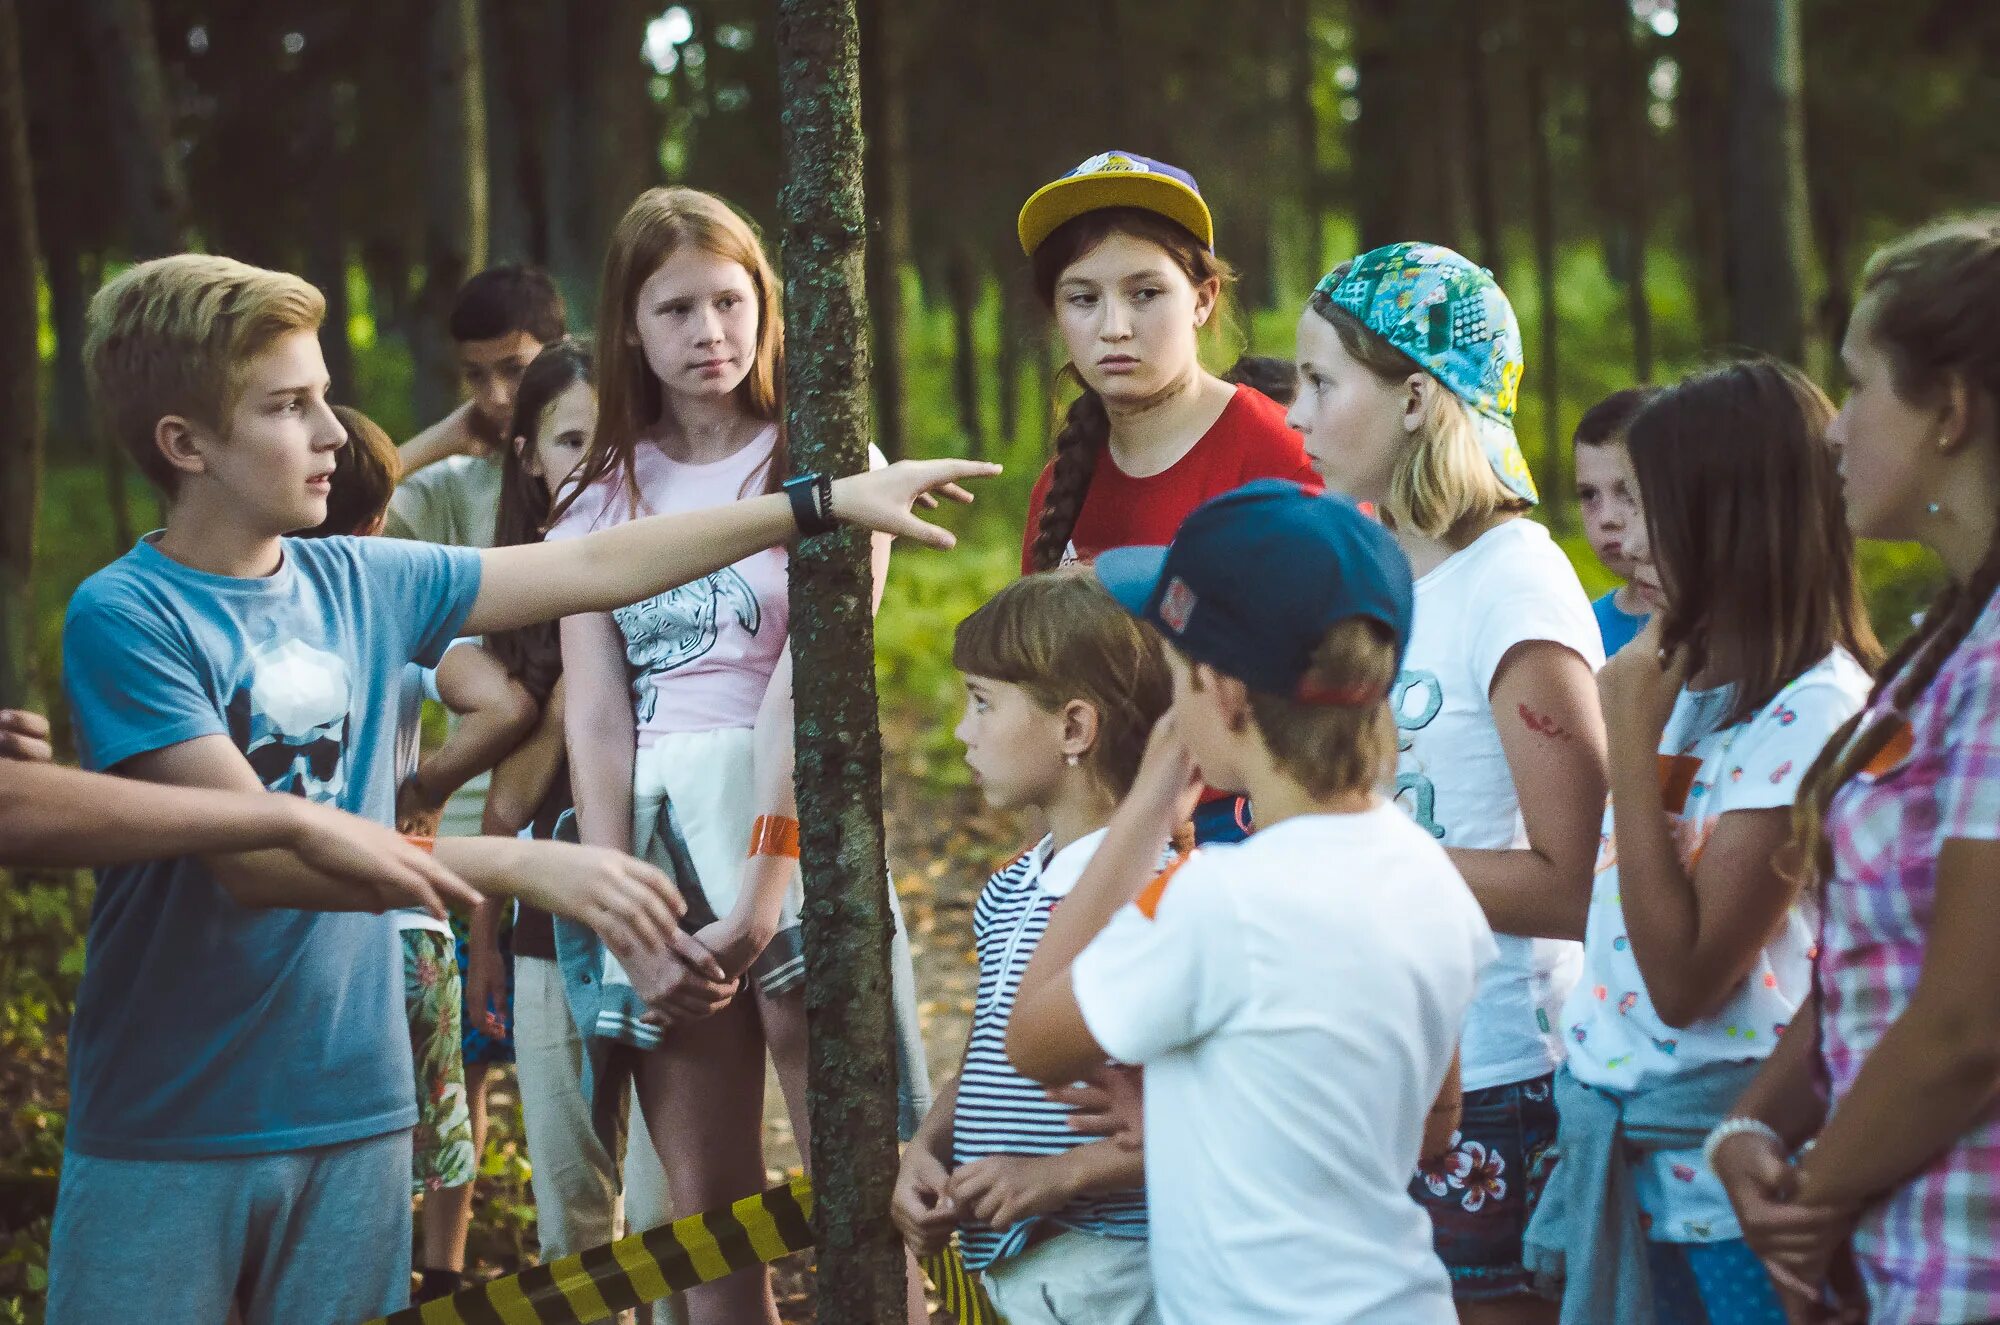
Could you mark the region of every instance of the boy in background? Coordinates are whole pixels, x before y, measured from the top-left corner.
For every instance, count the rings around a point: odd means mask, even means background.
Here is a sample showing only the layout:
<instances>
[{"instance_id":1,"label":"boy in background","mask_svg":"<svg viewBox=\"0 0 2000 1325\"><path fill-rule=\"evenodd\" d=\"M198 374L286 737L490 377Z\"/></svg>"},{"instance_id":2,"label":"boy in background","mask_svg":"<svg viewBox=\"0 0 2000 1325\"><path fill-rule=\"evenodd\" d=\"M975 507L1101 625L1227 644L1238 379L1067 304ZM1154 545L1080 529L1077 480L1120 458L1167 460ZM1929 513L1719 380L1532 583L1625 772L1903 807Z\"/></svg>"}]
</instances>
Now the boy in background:
<instances>
[{"instance_id":1,"label":"boy in background","mask_svg":"<svg viewBox=\"0 0 2000 1325\"><path fill-rule=\"evenodd\" d=\"M1651 386L1618 390L1589 409L1580 419L1573 437L1573 472L1586 536L1597 558L1624 583L1592 603L1607 658L1619 651L1642 629L1653 611L1631 580L1634 563L1622 550L1627 531L1642 515L1638 500L1638 490L1624 442L1627 427L1656 392Z\"/></svg>"}]
</instances>

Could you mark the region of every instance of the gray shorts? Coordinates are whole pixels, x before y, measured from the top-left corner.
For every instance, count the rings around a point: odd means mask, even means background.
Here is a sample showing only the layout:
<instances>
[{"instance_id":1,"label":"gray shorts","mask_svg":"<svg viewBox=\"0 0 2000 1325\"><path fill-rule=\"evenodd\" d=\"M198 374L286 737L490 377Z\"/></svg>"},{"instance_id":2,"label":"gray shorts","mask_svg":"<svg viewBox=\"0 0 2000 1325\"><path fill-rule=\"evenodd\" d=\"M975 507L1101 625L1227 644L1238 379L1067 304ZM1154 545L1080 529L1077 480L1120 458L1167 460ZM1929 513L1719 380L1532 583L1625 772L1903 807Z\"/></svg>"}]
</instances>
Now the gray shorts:
<instances>
[{"instance_id":1,"label":"gray shorts","mask_svg":"<svg viewBox=\"0 0 2000 1325\"><path fill-rule=\"evenodd\" d=\"M267 1155L191 1160L124 1160L69 1153L65 1155L51 1239L47 1323L56 1325L142 1319L162 1325L217 1325L237 1305L243 1325L348 1325L409 1306L412 1229L408 1192L412 1141L408 1130L356 1142Z\"/></svg>"}]
</instances>

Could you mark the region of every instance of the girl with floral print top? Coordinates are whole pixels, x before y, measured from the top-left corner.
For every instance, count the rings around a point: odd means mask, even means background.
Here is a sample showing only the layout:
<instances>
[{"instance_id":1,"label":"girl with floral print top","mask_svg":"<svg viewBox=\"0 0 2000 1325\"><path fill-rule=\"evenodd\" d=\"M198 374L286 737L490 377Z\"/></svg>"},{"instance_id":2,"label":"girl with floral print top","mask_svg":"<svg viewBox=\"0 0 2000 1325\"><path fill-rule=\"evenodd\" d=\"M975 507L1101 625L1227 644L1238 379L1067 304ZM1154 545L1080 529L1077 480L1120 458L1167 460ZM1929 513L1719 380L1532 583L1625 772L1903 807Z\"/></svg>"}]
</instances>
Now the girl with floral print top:
<instances>
[{"instance_id":1,"label":"girl with floral print top","mask_svg":"<svg viewBox=\"0 0 2000 1325\"><path fill-rule=\"evenodd\" d=\"M1627 535L1635 586L1653 617L1598 676L1612 783L1586 931L1582 976L1562 1010L1570 1057L1557 1085L1560 1161L1528 1239L1562 1254L1566 1272L1564 1319L1664 1324L1784 1325L1783 1309L1712 1176L1703 1171L1700 1145L1778 1041L1809 988L1814 917L1774 858L1790 836L1790 808L1802 776L1830 735L1862 707L1879 650L1866 617L1833 454L1824 437L1833 406L1801 372L1774 362L1741 362L1703 372L1658 394L1630 423L1625 464L1642 512ZM1616 1304L1592 1294L1615 1284Z\"/></svg>"}]
</instances>

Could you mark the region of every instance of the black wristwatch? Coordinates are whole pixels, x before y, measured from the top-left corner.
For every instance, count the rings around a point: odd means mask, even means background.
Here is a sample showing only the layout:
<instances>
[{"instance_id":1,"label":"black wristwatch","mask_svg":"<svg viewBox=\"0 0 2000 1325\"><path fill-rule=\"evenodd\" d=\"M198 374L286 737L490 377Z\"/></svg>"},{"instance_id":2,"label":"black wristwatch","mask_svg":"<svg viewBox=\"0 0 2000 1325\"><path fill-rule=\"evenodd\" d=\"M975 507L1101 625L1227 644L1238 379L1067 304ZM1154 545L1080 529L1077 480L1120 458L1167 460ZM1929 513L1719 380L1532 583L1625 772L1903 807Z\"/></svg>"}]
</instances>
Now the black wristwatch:
<instances>
[{"instance_id":1,"label":"black wristwatch","mask_svg":"<svg viewBox=\"0 0 2000 1325\"><path fill-rule=\"evenodd\" d=\"M826 474L808 472L784 482L783 488L790 501L796 522L802 536L809 537L830 532L838 527L839 522L833 514L832 481Z\"/></svg>"}]
</instances>

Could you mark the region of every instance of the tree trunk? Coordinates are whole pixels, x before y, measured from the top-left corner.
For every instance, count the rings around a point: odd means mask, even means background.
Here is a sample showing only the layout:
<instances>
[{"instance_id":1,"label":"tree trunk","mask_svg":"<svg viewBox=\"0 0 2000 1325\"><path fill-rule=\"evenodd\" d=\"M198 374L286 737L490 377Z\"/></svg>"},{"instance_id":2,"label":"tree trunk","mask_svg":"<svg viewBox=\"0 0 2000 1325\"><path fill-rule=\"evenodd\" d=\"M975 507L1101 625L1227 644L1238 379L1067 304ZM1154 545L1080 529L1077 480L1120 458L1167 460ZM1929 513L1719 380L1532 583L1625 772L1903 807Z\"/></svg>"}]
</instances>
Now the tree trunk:
<instances>
[{"instance_id":1,"label":"tree trunk","mask_svg":"<svg viewBox=\"0 0 2000 1325\"><path fill-rule=\"evenodd\" d=\"M1801 101L1802 69L1796 0L1740 0L1725 7L1730 58L1725 269L1732 341L1799 363L1805 352L1805 294L1809 252L1805 198L1803 121Z\"/></svg>"},{"instance_id":2,"label":"tree trunk","mask_svg":"<svg viewBox=\"0 0 2000 1325\"><path fill-rule=\"evenodd\" d=\"M980 288L980 273L969 253L960 245L950 256L947 272L947 287L954 329L953 381L960 429L970 454L976 457L986 454L980 398L976 327Z\"/></svg>"},{"instance_id":3,"label":"tree trunk","mask_svg":"<svg viewBox=\"0 0 2000 1325\"><path fill-rule=\"evenodd\" d=\"M1724 274L1726 239L1724 222L1728 189L1721 164L1727 141L1724 125L1726 55L1719 17L1710 6L1681 6L1681 25L1676 38L1680 75L1675 105L1684 156L1689 224L1688 241L1701 337L1704 347L1717 347L1729 333L1728 284Z\"/></svg>"},{"instance_id":4,"label":"tree trunk","mask_svg":"<svg viewBox=\"0 0 2000 1325\"><path fill-rule=\"evenodd\" d=\"M1017 300L1013 296L1012 284L1003 277L998 282L994 322L996 351L994 369L998 411L999 452L1004 458L1018 442L1020 419L1019 403L1021 366L1027 332ZM996 245L993 256L997 273L1006 273L1018 253L1011 236Z\"/></svg>"},{"instance_id":5,"label":"tree trunk","mask_svg":"<svg viewBox=\"0 0 2000 1325\"><path fill-rule=\"evenodd\" d=\"M1567 492L1563 475L1558 344L1559 312L1557 305L1557 240L1552 152L1553 131L1549 101L1549 78L1540 47L1531 43L1531 53L1523 73L1529 132L1531 215L1538 290L1538 354L1531 362L1532 374L1540 384L1544 460L1541 493L1548 524L1559 530Z\"/></svg>"},{"instance_id":6,"label":"tree trunk","mask_svg":"<svg viewBox=\"0 0 2000 1325\"><path fill-rule=\"evenodd\" d=\"M348 293L348 245L341 207L325 204L307 208L306 278L323 292L328 310L319 335L335 400L354 401L357 387L350 329L351 308ZM348 165L340 131L336 84L339 72L327 62L317 65L312 93L313 122L299 127L307 139L305 154L314 164L314 186L330 199L343 196Z\"/></svg>"},{"instance_id":7,"label":"tree trunk","mask_svg":"<svg viewBox=\"0 0 2000 1325\"><path fill-rule=\"evenodd\" d=\"M1362 250L1415 237L1423 230L1430 237L1443 238L1425 225L1415 175L1420 171L1436 172L1442 168L1439 158L1411 148L1410 136L1414 131L1430 141L1417 110L1420 97L1412 64L1425 58L1429 41L1419 0L1353 0L1353 39L1361 113L1351 132L1355 202Z\"/></svg>"},{"instance_id":8,"label":"tree trunk","mask_svg":"<svg viewBox=\"0 0 2000 1325\"><path fill-rule=\"evenodd\" d=\"M410 337L413 361L413 405L418 426L427 426L449 410L457 396L455 358L446 323L459 289L467 279L485 265L487 229L486 150L478 0L433 0L425 57L426 171L423 255L424 280Z\"/></svg>"},{"instance_id":9,"label":"tree trunk","mask_svg":"<svg viewBox=\"0 0 2000 1325\"><path fill-rule=\"evenodd\" d=\"M809 1053L808 1101L812 1136L819 1325L890 1325L906 1318L905 1252L888 1216L898 1162L889 954L893 926L884 851L868 537L852 529L798 544L791 557L791 647L795 664L797 785L800 814ZM786 315L790 338L786 383L791 454L795 468L839 475L867 467L868 375L858 37L853 0L779 0L777 26L784 175L779 197Z\"/></svg>"},{"instance_id":10,"label":"tree trunk","mask_svg":"<svg viewBox=\"0 0 2000 1325\"><path fill-rule=\"evenodd\" d=\"M860 0L864 66L863 109L867 138L867 190L879 219L867 248L875 435L879 446L892 461L908 454L907 427L905 320L902 274L911 259L909 199L909 132L906 79L907 14L895 0Z\"/></svg>"},{"instance_id":11,"label":"tree trunk","mask_svg":"<svg viewBox=\"0 0 2000 1325\"><path fill-rule=\"evenodd\" d=\"M186 185L173 144L173 129L164 76L157 48L150 0L89 0L89 46L100 54L104 76L100 83L112 120L133 258L143 259L176 252L184 248L189 209Z\"/></svg>"},{"instance_id":12,"label":"tree trunk","mask_svg":"<svg viewBox=\"0 0 2000 1325\"><path fill-rule=\"evenodd\" d=\"M488 248L491 259L501 262L541 261L542 255L535 242L536 210L530 197L531 172L529 143L535 121L523 114L530 90L540 81L525 76L519 43L514 39L526 12L520 5L482 0L480 23L482 95L487 125L487 192Z\"/></svg>"},{"instance_id":13,"label":"tree trunk","mask_svg":"<svg viewBox=\"0 0 2000 1325\"><path fill-rule=\"evenodd\" d=\"M1589 30L1593 33L1586 134L1595 208L1600 226L1600 247L1606 270L1624 289L1636 380L1652 380L1652 318L1645 288L1648 220L1645 165L1651 148L1646 73L1635 42L1629 0L1598 0Z\"/></svg>"},{"instance_id":14,"label":"tree trunk","mask_svg":"<svg viewBox=\"0 0 2000 1325\"><path fill-rule=\"evenodd\" d=\"M1464 78L1463 96L1472 231L1479 251L1473 256L1503 284L1503 238L1495 171L1492 134L1493 108L1488 63L1498 46L1498 34L1489 22L1475 19L1480 10L1468 11L1459 36Z\"/></svg>"},{"instance_id":15,"label":"tree trunk","mask_svg":"<svg viewBox=\"0 0 2000 1325\"><path fill-rule=\"evenodd\" d=\"M1286 26L1291 44L1288 94L1296 163L1299 170L1301 219L1306 280L1317 281L1325 257L1322 251L1326 191L1322 180L1319 147L1320 128L1315 100L1317 34L1313 20L1313 0L1289 0L1291 8Z\"/></svg>"},{"instance_id":16,"label":"tree trunk","mask_svg":"<svg viewBox=\"0 0 2000 1325\"><path fill-rule=\"evenodd\" d=\"M0 517L0 707L28 707L34 633L31 579L43 460L38 388L38 305L35 219L19 32L14 0L0 0L0 236L8 237L0 248L0 379Z\"/></svg>"},{"instance_id":17,"label":"tree trunk","mask_svg":"<svg viewBox=\"0 0 2000 1325\"><path fill-rule=\"evenodd\" d=\"M82 350L88 301L96 284L94 267L69 235L37 226L42 235L45 275L49 290L50 318L55 347L48 433L59 441L59 449L80 454L83 442L94 432L89 415Z\"/></svg>"}]
</instances>

